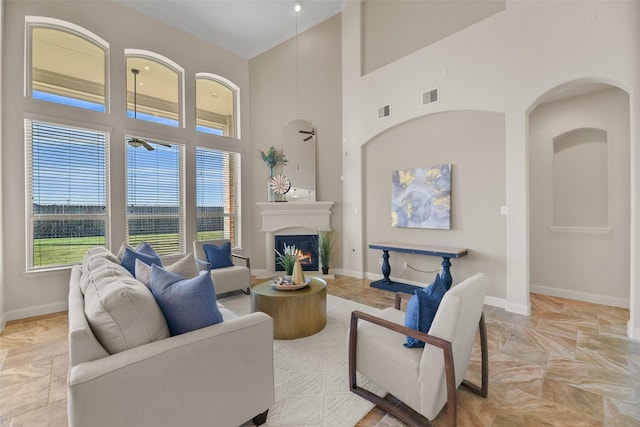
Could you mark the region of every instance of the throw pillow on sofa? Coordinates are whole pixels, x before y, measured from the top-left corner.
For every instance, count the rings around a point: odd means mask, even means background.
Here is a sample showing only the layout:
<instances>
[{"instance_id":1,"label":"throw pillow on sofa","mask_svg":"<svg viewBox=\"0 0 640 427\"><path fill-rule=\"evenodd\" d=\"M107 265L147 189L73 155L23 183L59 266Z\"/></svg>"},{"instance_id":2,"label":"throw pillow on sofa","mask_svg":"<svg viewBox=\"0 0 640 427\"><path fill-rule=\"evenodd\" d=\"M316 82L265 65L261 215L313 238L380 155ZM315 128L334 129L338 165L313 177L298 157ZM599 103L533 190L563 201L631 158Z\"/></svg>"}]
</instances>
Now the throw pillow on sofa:
<instances>
[{"instance_id":1,"label":"throw pillow on sofa","mask_svg":"<svg viewBox=\"0 0 640 427\"><path fill-rule=\"evenodd\" d=\"M85 315L93 333L107 351L112 354L169 337L169 330L163 314L150 291L141 283L133 278L119 264L105 260L106 264L101 268L93 270L89 273L86 290L84 292L85 308Z\"/></svg>"},{"instance_id":2,"label":"throw pillow on sofa","mask_svg":"<svg viewBox=\"0 0 640 427\"><path fill-rule=\"evenodd\" d=\"M148 265L154 264L162 267L162 263L160 257L147 242L143 242L135 249L134 249L127 245L125 246L121 261L121 265L124 267L135 277L135 260L139 259Z\"/></svg>"},{"instance_id":3,"label":"throw pillow on sofa","mask_svg":"<svg viewBox=\"0 0 640 427\"><path fill-rule=\"evenodd\" d=\"M223 245L218 246L211 244L204 244L203 249L207 257L207 260L209 264L209 269L215 269L219 268L230 267L234 265L231 259L231 243L226 241Z\"/></svg>"},{"instance_id":4,"label":"throw pillow on sofa","mask_svg":"<svg viewBox=\"0 0 640 427\"><path fill-rule=\"evenodd\" d=\"M222 322L223 318L221 313L217 306L214 286L210 275L206 270L200 272L198 276L191 279L186 279L180 275L166 270L156 265L151 265L151 290L166 319L171 336L177 335Z\"/></svg>"},{"instance_id":5,"label":"throw pillow on sofa","mask_svg":"<svg viewBox=\"0 0 640 427\"><path fill-rule=\"evenodd\" d=\"M416 290L414 295L409 300L405 317L405 326L426 333L428 333L441 301L447 290L439 274L437 274L434 283L424 289ZM405 346L411 348L423 348L425 343L412 337L407 336L407 340Z\"/></svg>"},{"instance_id":6,"label":"throw pillow on sofa","mask_svg":"<svg viewBox=\"0 0 640 427\"><path fill-rule=\"evenodd\" d=\"M199 273L199 270L196 264L194 254L189 252L189 254L172 264L163 268L169 271L179 274L187 279L196 277ZM143 283L150 289L150 285L151 265L146 264L140 259L135 259L135 278Z\"/></svg>"}]
</instances>

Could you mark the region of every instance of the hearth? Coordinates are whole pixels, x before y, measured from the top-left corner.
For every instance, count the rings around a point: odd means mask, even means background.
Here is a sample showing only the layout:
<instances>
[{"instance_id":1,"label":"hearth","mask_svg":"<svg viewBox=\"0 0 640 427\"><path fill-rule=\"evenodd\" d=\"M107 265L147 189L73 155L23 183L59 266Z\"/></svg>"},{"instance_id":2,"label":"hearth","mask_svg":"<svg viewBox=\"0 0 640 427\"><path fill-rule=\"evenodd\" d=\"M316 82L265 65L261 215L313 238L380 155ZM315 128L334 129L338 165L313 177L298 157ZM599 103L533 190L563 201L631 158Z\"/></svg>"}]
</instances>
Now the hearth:
<instances>
[{"instance_id":1,"label":"hearth","mask_svg":"<svg viewBox=\"0 0 640 427\"><path fill-rule=\"evenodd\" d=\"M298 254L303 271L318 271L319 267L317 249L315 243L318 235L274 235L275 243L275 248L280 254L284 253L285 244L288 246L295 246L296 250ZM284 268L275 261L275 271L284 271Z\"/></svg>"}]
</instances>

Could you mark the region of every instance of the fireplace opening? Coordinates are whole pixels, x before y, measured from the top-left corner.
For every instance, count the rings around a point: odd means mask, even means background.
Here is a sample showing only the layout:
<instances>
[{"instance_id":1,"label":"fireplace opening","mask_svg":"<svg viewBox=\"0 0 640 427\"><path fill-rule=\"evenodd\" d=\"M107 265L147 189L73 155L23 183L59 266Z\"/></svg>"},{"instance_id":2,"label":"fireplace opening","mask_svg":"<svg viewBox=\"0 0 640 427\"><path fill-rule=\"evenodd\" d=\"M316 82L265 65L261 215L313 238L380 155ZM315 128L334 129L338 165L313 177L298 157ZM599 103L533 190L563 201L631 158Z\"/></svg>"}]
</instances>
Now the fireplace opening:
<instances>
[{"instance_id":1,"label":"fireplace opening","mask_svg":"<svg viewBox=\"0 0 640 427\"><path fill-rule=\"evenodd\" d=\"M295 246L303 271L318 271L319 267L317 249L315 243L317 236L315 235L275 235L275 248L280 254L284 253L285 244L288 246ZM284 268L275 261L275 271L284 271Z\"/></svg>"}]
</instances>

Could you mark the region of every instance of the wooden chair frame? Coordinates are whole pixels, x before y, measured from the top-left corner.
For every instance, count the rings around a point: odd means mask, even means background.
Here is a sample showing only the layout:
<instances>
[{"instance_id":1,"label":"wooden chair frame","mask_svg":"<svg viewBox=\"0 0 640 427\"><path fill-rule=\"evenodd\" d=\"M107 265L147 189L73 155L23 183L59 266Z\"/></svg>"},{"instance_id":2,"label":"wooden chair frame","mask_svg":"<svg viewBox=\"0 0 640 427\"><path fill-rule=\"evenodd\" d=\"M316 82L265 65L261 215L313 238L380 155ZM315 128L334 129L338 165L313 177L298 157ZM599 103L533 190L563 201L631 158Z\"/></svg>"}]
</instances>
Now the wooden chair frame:
<instances>
[{"instance_id":1,"label":"wooden chair frame","mask_svg":"<svg viewBox=\"0 0 640 427\"><path fill-rule=\"evenodd\" d=\"M401 334L406 335L442 349L444 358L447 395L448 427L455 427L457 422L457 404L454 363L452 347L450 342L404 326L377 317L373 315L354 310L351 316L349 346L349 385L352 392L368 400L412 427L419 427L432 424L425 417L406 405L396 405L357 385L356 378L357 327L359 319L375 324ZM488 397L488 354L485 318L482 312L479 322L482 372L481 387L464 379L461 384L474 393L484 398ZM399 310L401 299L400 295L396 295L395 308Z\"/></svg>"}]
</instances>

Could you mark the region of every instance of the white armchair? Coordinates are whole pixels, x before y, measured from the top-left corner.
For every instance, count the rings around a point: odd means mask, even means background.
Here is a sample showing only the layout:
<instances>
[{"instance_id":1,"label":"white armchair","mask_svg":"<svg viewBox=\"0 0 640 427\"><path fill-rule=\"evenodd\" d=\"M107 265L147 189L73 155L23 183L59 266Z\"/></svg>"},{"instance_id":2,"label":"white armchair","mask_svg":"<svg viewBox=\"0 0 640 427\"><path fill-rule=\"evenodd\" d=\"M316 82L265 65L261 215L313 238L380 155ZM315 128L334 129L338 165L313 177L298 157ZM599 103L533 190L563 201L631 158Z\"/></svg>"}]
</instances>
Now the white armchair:
<instances>
[{"instance_id":1,"label":"white armchair","mask_svg":"<svg viewBox=\"0 0 640 427\"><path fill-rule=\"evenodd\" d=\"M482 397L486 397L488 393L488 358L485 323L482 310L488 282L483 274L476 274L446 292L438 309L428 334L404 326L405 313L400 311L400 297L396 296L396 307L383 310L377 316L356 311L352 312L349 345L349 378L351 391L372 402L411 426L429 425L427 420L433 421L447 402L448 426L456 426L456 389L461 384ZM482 386L478 387L464 379L467 372L478 325L480 326L480 341L482 360ZM368 378L401 401L403 405L397 406L356 384L356 371ZM426 343L424 348L407 348L403 346L408 335Z\"/></svg>"},{"instance_id":2,"label":"white armchair","mask_svg":"<svg viewBox=\"0 0 640 427\"><path fill-rule=\"evenodd\" d=\"M232 266L220 268L211 269L210 272L214 285L217 294L220 294L240 290L248 295L251 284L250 269L250 258L239 254L231 253L231 258ZM204 270L210 268L204 248L205 244L220 246L230 241L227 239L215 239L211 240L197 240L193 242L193 250L199 270Z\"/></svg>"}]
</instances>

